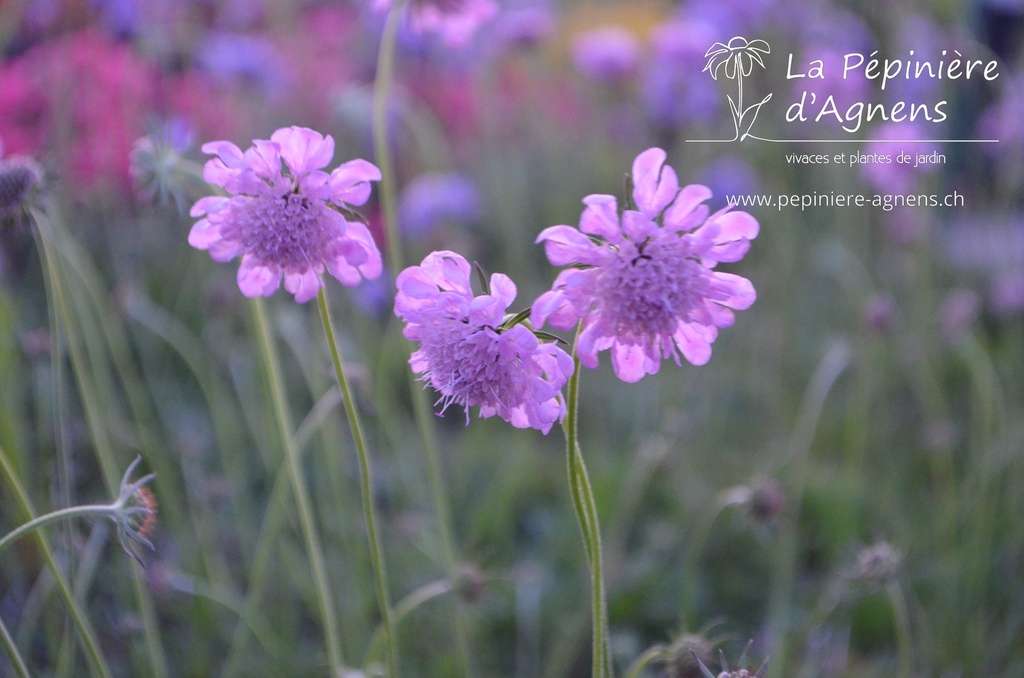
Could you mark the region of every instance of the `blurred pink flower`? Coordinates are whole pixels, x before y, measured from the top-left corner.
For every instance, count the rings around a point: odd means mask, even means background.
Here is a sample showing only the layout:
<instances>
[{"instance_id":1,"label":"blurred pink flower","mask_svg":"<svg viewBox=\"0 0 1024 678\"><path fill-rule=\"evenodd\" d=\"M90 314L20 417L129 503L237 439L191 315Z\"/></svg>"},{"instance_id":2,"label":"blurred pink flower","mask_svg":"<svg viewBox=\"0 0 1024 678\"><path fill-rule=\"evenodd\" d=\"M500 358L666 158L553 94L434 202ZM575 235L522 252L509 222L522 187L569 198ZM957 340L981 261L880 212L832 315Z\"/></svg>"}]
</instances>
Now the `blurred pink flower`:
<instances>
[{"instance_id":1,"label":"blurred pink flower","mask_svg":"<svg viewBox=\"0 0 1024 678\"><path fill-rule=\"evenodd\" d=\"M466 45L482 24L492 18L498 11L498 5L492 0L409 0L408 17L410 27L417 33L436 34L450 47L460 47ZM374 6L379 10L390 9L394 0L374 0Z\"/></svg>"},{"instance_id":2,"label":"blurred pink flower","mask_svg":"<svg viewBox=\"0 0 1024 678\"><path fill-rule=\"evenodd\" d=\"M488 292L474 297L470 283L471 267L463 257L449 250L429 254L419 266L408 267L398 277L394 312L408 324L402 333L407 338L421 343L409 360L412 369L441 394L442 414L452 402L464 407L468 424L470 406L480 406L480 417L498 416L518 428L535 428L546 434L566 414L561 389L575 369L571 357L554 343L541 342L531 330L519 323L506 325L506 310L516 296L516 286L506 275L492 274Z\"/></svg>"},{"instance_id":3,"label":"blurred pink flower","mask_svg":"<svg viewBox=\"0 0 1024 678\"><path fill-rule=\"evenodd\" d=\"M196 202L189 214L202 218L193 225L187 241L195 248L209 250L212 259L223 262L240 255L242 259L236 280L245 297L270 296L279 288L283 276L285 289L300 303L314 298L323 284L320 276L325 270L345 285L355 286L364 278L373 279L381 274L381 256L368 229L349 209L366 202L371 192L370 182L381 180L380 169L362 159L348 161L329 173L322 170L334 157L334 139L307 128L292 127L276 130L269 140L258 139L244 153L228 140L203 144L202 151L217 155L204 166L205 181L223 187L230 197L205 197Z\"/></svg>"},{"instance_id":4,"label":"blurred pink flower","mask_svg":"<svg viewBox=\"0 0 1024 678\"><path fill-rule=\"evenodd\" d=\"M573 266L561 272L551 290L541 295L533 305L531 321L536 328L547 322L558 329L569 329L582 320L576 348L582 365L596 369L599 352L610 348L614 372L623 381L634 382L659 370L661 359L671 357L680 365L678 350L692 365L707 363L718 329L734 323L733 310L745 310L755 301L756 293L749 279L712 270L717 263L740 261L759 232L759 223L750 215L725 208L711 215L703 202L711 197L711 190L701 185L679 186L675 171L664 163L667 155L660 147L641 152L632 165L634 207L619 214L615 197L608 195L587 195L579 229L564 225L546 228L539 237L553 266Z\"/></svg>"},{"instance_id":5,"label":"blurred pink flower","mask_svg":"<svg viewBox=\"0 0 1024 678\"><path fill-rule=\"evenodd\" d=\"M156 69L125 44L116 42L98 31L90 29L67 35L36 46L0 68L0 136L6 140L10 151L50 156L64 162L70 175L80 190L111 183L122 189L130 188L129 155L134 140L144 133L144 120L150 109L155 87Z\"/></svg>"}]
</instances>

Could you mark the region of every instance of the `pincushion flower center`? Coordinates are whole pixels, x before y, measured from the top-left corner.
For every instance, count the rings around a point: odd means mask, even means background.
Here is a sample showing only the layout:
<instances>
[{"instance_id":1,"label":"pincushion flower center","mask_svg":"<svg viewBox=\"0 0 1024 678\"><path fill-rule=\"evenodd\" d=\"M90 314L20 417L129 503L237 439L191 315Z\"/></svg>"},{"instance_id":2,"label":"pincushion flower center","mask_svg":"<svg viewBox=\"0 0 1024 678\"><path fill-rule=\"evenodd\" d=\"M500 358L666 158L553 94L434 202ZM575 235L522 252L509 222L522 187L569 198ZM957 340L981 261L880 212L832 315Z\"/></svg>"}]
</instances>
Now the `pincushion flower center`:
<instances>
[{"instance_id":1,"label":"pincushion flower center","mask_svg":"<svg viewBox=\"0 0 1024 678\"><path fill-rule=\"evenodd\" d=\"M431 366L428 376L433 386L446 395L442 399L445 407L454 401L465 407L476 404L514 403L522 399L522 394L518 394L510 374L509 357L503 355L501 338L488 328L467 326L462 320L452 320L449 326L431 335L430 339L423 342L422 348ZM518 361L516 357L511 356L512 362Z\"/></svg>"},{"instance_id":2,"label":"pincushion flower center","mask_svg":"<svg viewBox=\"0 0 1024 678\"><path fill-rule=\"evenodd\" d=\"M698 291L701 268L698 262L688 257L684 241L674 234L666 234L654 238L639 246L629 241L622 244L619 255L611 265L603 268L597 282L601 317L614 325L614 333L626 338L637 339L673 333L679 320L686 321L692 311L701 301Z\"/></svg>"},{"instance_id":3,"label":"pincushion flower center","mask_svg":"<svg viewBox=\"0 0 1024 678\"><path fill-rule=\"evenodd\" d=\"M291 192L281 197L256 199L248 201L247 209L241 224L243 245L262 265L278 265L286 270L304 272L315 262L322 261L324 257L324 250L336 234L332 233L328 221L324 219L324 206L297 193Z\"/></svg>"}]
</instances>

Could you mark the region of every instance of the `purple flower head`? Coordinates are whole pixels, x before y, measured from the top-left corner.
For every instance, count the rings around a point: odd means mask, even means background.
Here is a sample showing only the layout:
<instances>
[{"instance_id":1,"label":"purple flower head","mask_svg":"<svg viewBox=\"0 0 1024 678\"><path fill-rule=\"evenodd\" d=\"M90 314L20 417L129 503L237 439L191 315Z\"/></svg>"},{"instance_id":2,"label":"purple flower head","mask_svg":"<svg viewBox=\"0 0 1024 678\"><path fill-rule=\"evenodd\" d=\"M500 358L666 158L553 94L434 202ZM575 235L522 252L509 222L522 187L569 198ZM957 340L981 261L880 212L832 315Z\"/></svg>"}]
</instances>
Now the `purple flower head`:
<instances>
[{"instance_id":1,"label":"purple flower head","mask_svg":"<svg viewBox=\"0 0 1024 678\"><path fill-rule=\"evenodd\" d=\"M270 96L286 96L291 87L293 79L286 66L284 58L273 44L264 36L215 30L208 32L196 56L199 67L221 83L238 82L250 84Z\"/></svg>"},{"instance_id":2,"label":"purple flower head","mask_svg":"<svg viewBox=\"0 0 1024 678\"><path fill-rule=\"evenodd\" d=\"M651 56L642 72L641 89L645 110L653 122L664 127L674 127L690 122L709 123L719 115L720 95L714 82L702 73L707 47L714 39L716 32L713 27L700 22L680 19L667 22L654 29L650 38Z\"/></svg>"},{"instance_id":3,"label":"purple flower head","mask_svg":"<svg viewBox=\"0 0 1024 678\"><path fill-rule=\"evenodd\" d=\"M399 223L403 232L411 236L423 237L445 222L465 223L477 220L481 214L481 201L479 192L471 180L458 173L431 174L422 175L411 181L402 191L399 202Z\"/></svg>"},{"instance_id":4,"label":"purple flower head","mask_svg":"<svg viewBox=\"0 0 1024 678\"><path fill-rule=\"evenodd\" d=\"M715 193L727 196L734 196L757 193L762 190L760 178L747 162L737 156L727 155L716 160L704 169L702 173L702 183L706 184Z\"/></svg>"},{"instance_id":5,"label":"purple flower head","mask_svg":"<svg viewBox=\"0 0 1024 678\"><path fill-rule=\"evenodd\" d=\"M935 172L937 164L915 164L897 162L897 157L904 153L915 157L921 154L930 154L939 149L940 144L932 145L914 142L928 138L927 132L922 123L918 122L887 122L877 125L868 132L873 140L865 145L864 152L869 155L883 155L890 156L890 163L864 163L859 166L861 174L870 185L880 192L891 193L907 193L913 190L922 174ZM899 143L906 140L912 143Z\"/></svg>"},{"instance_id":6,"label":"purple flower head","mask_svg":"<svg viewBox=\"0 0 1024 678\"><path fill-rule=\"evenodd\" d=\"M438 35L444 43L451 47L462 47L467 44L482 24L491 19L498 11L498 5L492 0L410 0L408 14L409 27L416 33ZM374 0L374 6L379 10L390 9L394 0Z\"/></svg>"},{"instance_id":7,"label":"purple flower head","mask_svg":"<svg viewBox=\"0 0 1024 678\"><path fill-rule=\"evenodd\" d=\"M293 127L276 130L269 140L258 139L245 153L228 140L203 144L202 151L218 156L205 163L204 177L208 183L223 187L230 197L205 197L196 202L189 214L202 218L193 225L188 240L194 248L209 250L212 259L223 262L242 256L237 278L240 290L247 297L271 296L279 287L283 276L285 289L299 302L306 302L318 294L324 269L345 285L355 286L364 278L373 279L381 274L382 259L367 227L352 215L350 207L364 204L370 196L370 182L381 180L379 168L362 159L348 161L329 173L321 170L333 159L334 139L307 128Z\"/></svg>"},{"instance_id":8,"label":"purple flower head","mask_svg":"<svg viewBox=\"0 0 1024 678\"><path fill-rule=\"evenodd\" d=\"M541 5L530 5L520 7L502 12L501 16L496 22L494 33L496 39L501 46L507 48L529 48L537 45L549 37L555 30L555 18L551 9Z\"/></svg>"},{"instance_id":9,"label":"purple flower head","mask_svg":"<svg viewBox=\"0 0 1024 678\"><path fill-rule=\"evenodd\" d=\"M679 351L694 366L708 362L718 329L734 323L733 309L744 310L755 302L756 293L749 279L712 270L717 263L739 261L749 249L749 241L757 236L760 224L749 214L724 208L711 215L703 202L712 196L710 189L701 185L679 186L675 171L665 164L666 152L654 147L638 155L632 166L632 206L619 214L615 197L596 194L585 197L579 229L563 225L546 228L538 237L552 265L572 267L560 272L551 290L541 295L532 306L531 323L538 328L546 322L559 329L569 329L582 320L576 348L581 364L596 369L599 352L610 348L614 371L621 380L632 383L659 370L661 359L671 357L680 365Z\"/></svg>"},{"instance_id":10,"label":"purple flower head","mask_svg":"<svg viewBox=\"0 0 1024 678\"><path fill-rule=\"evenodd\" d=\"M640 64L641 45L631 32L619 26L606 26L582 34L574 40L572 54L575 65L584 75L597 81L613 83L626 78L634 74Z\"/></svg>"},{"instance_id":11,"label":"purple flower head","mask_svg":"<svg viewBox=\"0 0 1024 678\"><path fill-rule=\"evenodd\" d=\"M471 266L462 256L449 251L440 251L429 254L420 265L407 268L398 277L394 312L408 324L402 333L406 338L421 343L409 361L414 372L422 374L422 379L441 393L442 414L452 402L461 405L469 422L469 407L479 406L481 418L497 415L518 428L535 428L546 434L565 415L565 404L560 390L574 371L573 359L553 342L540 342L534 332L506 316L507 309L516 296L516 285L504 274L492 274L486 294L474 296L470 286Z\"/></svg>"}]
</instances>

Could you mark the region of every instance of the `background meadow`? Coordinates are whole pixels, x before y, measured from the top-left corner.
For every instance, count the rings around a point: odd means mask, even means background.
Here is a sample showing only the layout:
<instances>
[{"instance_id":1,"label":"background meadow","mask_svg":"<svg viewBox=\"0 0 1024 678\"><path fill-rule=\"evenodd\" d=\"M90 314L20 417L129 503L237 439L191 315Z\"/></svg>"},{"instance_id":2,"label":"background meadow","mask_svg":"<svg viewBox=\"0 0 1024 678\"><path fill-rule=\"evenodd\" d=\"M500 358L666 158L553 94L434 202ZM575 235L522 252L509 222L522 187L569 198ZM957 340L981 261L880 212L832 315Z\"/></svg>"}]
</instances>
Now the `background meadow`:
<instances>
[{"instance_id":1,"label":"background meadow","mask_svg":"<svg viewBox=\"0 0 1024 678\"><path fill-rule=\"evenodd\" d=\"M587 193L624 194L623 176L639 151L662 146L683 183L704 183L714 190L713 211L735 194L959 192L964 208L747 208L762 228L744 261L722 267L752 280L758 301L719 336L707 366L665 365L635 385L616 380L607 361L582 373L579 429L601 520L612 657L619 675L646 656L640 676L700 677L691 648L717 676L721 663L787 676L1024 676L1024 152L1023 7L1016 2L555 2L507 0L463 47L401 28L386 118L398 189L398 224L407 265L446 248L516 280L518 310L549 288L556 274L534 239L548 225L577 223ZM114 676L319 676L328 671L315 588L291 498L249 301L238 292L235 270L188 246L189 206L212 191L198 175L204 142L227 138L243 148L283 126L304 125L335 137L335 162L374 157L372 108L383 15L362 3L187 0L1 0L0 5L0 163L31 155L44 172L25 204L3 212L0 234L0 534L55 508L111 501L123 470L139 455L160 511L142 567L122 552L109 520L60 522L0 552L0 619L33 676L79 676L94 671L53 571L60 571ZM567 484L564 440L557 427L547 436L453 408L430 422L440 455L437 470L425 454L412 399L436 397L409 387L408 343L394 314L394 270L347 289L328 279L335 325L373 457L375 500L397 621L402 676L455 676L465 674L461 632L474 676L558 677L590 675L589 574ZM1001 63L996 81L909 81L880 92L877 81L829 79L836 101L949 100L945 124L866 124L852 137L997 138L1001 143L944 145L945 165L922 168L789 165L784 143L689 144L686 139L728 138L733 133L726 97L736 84L703 72L707 47L736 35L767 40L773 51L746 81L754 99L774 92L757 119L759 133L776 138L850 136L833 125L785 124L782 111L804 85L786 79L786 55L838 64L848 51L905 57L948 49ZM338 616L341 654L354 675L373 675L383 657L354 450L316 310L282 291L266 301ZM377 185L362 212L382 248L384 233ZM429 483L436 469L445 490L441 513ZM0 675L15 675L10 655L0 653Z\"/></svg>"}]
</instances>

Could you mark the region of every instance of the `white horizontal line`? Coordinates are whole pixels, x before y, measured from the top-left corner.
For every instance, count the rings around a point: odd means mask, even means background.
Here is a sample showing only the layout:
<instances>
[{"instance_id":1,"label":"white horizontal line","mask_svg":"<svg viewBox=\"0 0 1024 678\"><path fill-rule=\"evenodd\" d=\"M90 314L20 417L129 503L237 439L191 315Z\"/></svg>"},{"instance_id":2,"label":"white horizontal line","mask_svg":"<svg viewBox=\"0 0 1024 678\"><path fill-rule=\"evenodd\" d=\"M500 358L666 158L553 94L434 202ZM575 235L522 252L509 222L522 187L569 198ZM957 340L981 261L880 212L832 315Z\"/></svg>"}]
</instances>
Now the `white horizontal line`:
<instances>
[{"instance_id":1,"label":"white horizontal line","mask_svg":"<svg viewBox=\"0 0 1024 678\"><path fill-rule=\"evenodd\" d=\"M997 139L904 139L893 140L885 139L770 139L750 136L749 138L774 143L930 143L934 144L945 143L1000 143ZM730 143L737 140L716 140L686 139L684 143Z\"/></svg>"}]
</instances>

